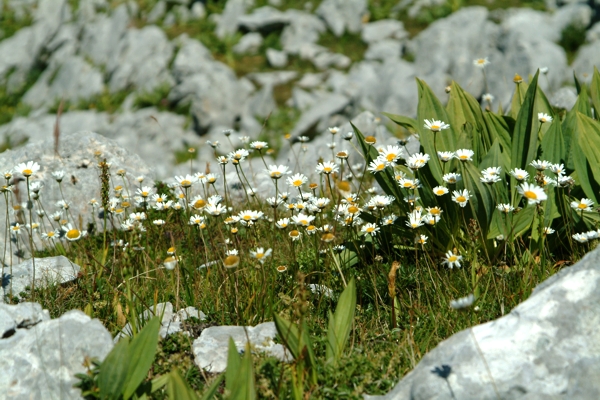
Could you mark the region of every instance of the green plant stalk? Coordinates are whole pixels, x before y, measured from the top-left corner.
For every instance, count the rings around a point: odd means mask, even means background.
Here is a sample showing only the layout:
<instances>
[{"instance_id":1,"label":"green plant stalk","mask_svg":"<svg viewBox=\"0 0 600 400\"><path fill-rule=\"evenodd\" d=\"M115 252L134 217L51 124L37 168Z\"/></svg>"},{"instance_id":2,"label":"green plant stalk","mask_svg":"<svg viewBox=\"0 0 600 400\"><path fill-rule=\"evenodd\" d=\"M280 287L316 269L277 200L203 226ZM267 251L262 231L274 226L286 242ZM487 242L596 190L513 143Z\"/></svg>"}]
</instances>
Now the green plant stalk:
<instances>
[{"instance_id":1,"label":"green plant stalk","mask_svg":"<svg viewBox=\"0 0 600 400\"><path fill-rule=\"evenodd\" d=\"M32 206L30 209L29 204L33 205L31 198L30 188L29 183L29 175L26 178L28 201L29 221L30 225L29 238L30 248L32 260L32 285L31 287L32 301L35 301L35 282L36 276L35 257L33 239L33 227L32 210Z\"/></svg>"}]
</instances>

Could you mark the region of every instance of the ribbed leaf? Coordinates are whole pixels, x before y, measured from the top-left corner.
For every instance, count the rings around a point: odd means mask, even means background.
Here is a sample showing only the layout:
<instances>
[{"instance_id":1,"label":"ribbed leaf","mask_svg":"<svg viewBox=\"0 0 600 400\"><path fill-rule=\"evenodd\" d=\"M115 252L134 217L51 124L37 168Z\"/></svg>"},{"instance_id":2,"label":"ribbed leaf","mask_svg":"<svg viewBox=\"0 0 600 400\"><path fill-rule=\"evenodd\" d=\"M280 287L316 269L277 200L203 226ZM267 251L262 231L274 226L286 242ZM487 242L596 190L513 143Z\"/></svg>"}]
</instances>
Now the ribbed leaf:
<instances>
[{"instance_id":1,"label":"ribbed leaf","mask_svg":"<svg viewBox=\"0 0 600 400\"><path fill-rule=\"evenodd\" d=\"M134 362L130 363L127 376L127 383L123 395L124 399L130 398L135 392L137 388L143 381L146 377L153 362L157 347L160 324L160 317L153 317L136 336L132 339L129 346L129 356Z\"/></svg>"},{"instance_id":2,"label":"ribbed leaf","mask_svg":"<svg viewBox=\"0 0 600 400\"><path fill-rule=\"evenodd\" d=\"M274 321L280 338L284 344L292 354L292 355L296 361L304 361L311 371L311 379L313 384L317 385L316 357L315 357L306 323L302 323L302 329L301 333L298 326L288 321L276 314L274 314Z\"/></svg>"},{"instance_id":3,"label":"ribbed leaf","mask_svg":"<svg viewBox=\"0 0 600 400\"><path fill-rule=\"evenodd\" d=\"M580 113L577 113L577 120L576 129L573 135L577 142L572 144L573 153L575 157L574 161L575 169L579 178L579 182L587 197L597 202L597 193L600 193L600 123Z\"/></svg>"},{"instance_id":4,"label":"ribbed leaf","mask_svg":"<svg viewBox=\"0 0 600 400\"><path fill-rule=\"evenodd\" d=\"M125 388L129 365L132 360L129 354L129 337L124 337L114 347L102 363L100 367L100 372L98 376L98 386L100 390L100 399L119 399L122 395Z\"/></svg>"},{"instance_id":5,"label":"ribbed leaf","mask_svg":"<svg viewBox=\"0 0 600 400\"><path fill-rule=\"evenodd\" d=\"M186 381L182 378L177 369L175 369L170 372L169 377L169 382L167 388L167 392L170 399L185 400L197 400L198 398L194 391L189 387Z\"/></svg>"},{"instance_id":6,"label":"ribbed leaf","mask_svg":"<svg viewBox=\"0 0 600 400\"><path fill-rule=\"evenodd\" d=\"M595 119L598 120L600 119L600 73L595 65L591 84L590 89L590 96L595 112Z\"/></svg>"},{"instance_id":7,"label":"ribbed leaf","mask_svg":"<svg viewBox=\"0 0 600 400\"><path fill-rule=\"evenodd\" d=\"M519 84L516 84L515 89L511 103L511 107L509 115L516 120L517 118L525 98L527 90L529 85L524 81Z\"/></svg>"},{"instance_id":8,"label":"ribbed leaf","mask_svg":"<svg viewBox=\"0 0 600 400\"><path fill-rule=\"evenodd\" d=\"M353 278L340 296L335 312L329 315L329 322L327 336L328 343L327 352L327 361L335 365L338 363L342 355L351 330L355 312L356 304L356 286L355 281Z\"/></svg>"},{"instance_id":9,"label":"ribbed leaf","mask_svg":"<svg viewBox=\"0 0 600 400\"><path fill-rule=\"evenodd\" d=\"M537 116L535 113L535 103L537 92L537 83L539 72L538 70L529 87L517 118L512 141L511 164L511 169L516 168L526 169L527 165L536 157L538 148L538 136L537 131L534 131L534 121L537 121Z\"/></svg>"},{"instance_id":10,"label":"ribbed leaf","mask_svg":"<svg viewBox=\"0 0 600 400\"><path fill-rule=\"evenodd\" d=\"M222 374L215 379L205 391L202 395L201 400L209 400L213 399L218 392L218 390L225 376L226 375Z\"/></svg>"},{"instance_id":11,"label":"ribbed leaf","mask_svg":"<svg viewBox=\"0 0 600 400\"><path fill-rule=\"evenodd\" d=\"M244 356L242 357L237 376L235 378L231 393L230 399L235 400L256 400L256 393L255 380L253 368L251 350L248 342L245 349Z\"/></svg>"},{"instance_id":12,"label":"ribbed leaf","mask_svg":"<svg viewBox=\"0 0 600 400\"><path fill-rule=\"evenodd\" d=\"M226 384L226 388L230 393L235 387L236 383L236 379L239 374L241 366L241 361L239 353L237 348L232 338L230 337L228 345L228 350L227 367L225 373Z\"/></svg>"},{"instance_id":13,"label":"ribbed leaf","mask_svg":"<svg viewBox=\"0 0 600 400\"><path fill-rule=\"evenodd\" d=\"M560 163L565 161L566 157L566 147L564 137L562 131L562 126L558 118L553 121L548 130L543 137L541 142L542 152L542 159L555 163Z\"/></svg>"},{"instance_id":14,"label":"ribbed leaf","mask_svg":"<svg viewBox=\"0 0 600 400\"><path fill-rule=\"evenodd\" d=\"M421 144L424 150L427 154L431 155L431 159L428 164L431 172L438 184L443 184L441 164L435 151L455 151L457 148L458 136L453 126L446 130L440 132L434 133L424 127L424 119L433 119L442 121L448 123L450 119L445 109L429 87L424 81L417 79L418 92L419 98L417 112L417 120Z\"/></svg>"},{"instance_id":15,"label":"ribbed leaf","mask_svg":"<svg viewBox=\"0 0 600 400\"><path fill-rule=\"evenodd\" d=\"M411 132L416 133L419 131L418 127L418 123L415 119L403 116L382 112L381 114L387 117L398 125L403 127Z\"/></svg>"}]
</instances>

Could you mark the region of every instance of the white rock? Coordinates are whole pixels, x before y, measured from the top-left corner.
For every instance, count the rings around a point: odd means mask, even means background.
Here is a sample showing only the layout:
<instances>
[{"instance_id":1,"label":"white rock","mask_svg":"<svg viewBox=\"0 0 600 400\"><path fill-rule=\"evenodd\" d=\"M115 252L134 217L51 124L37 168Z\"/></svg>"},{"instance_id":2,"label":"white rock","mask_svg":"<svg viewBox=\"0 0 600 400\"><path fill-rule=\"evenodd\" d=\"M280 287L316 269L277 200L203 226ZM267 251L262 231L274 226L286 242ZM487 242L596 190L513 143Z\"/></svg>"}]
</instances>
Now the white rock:
<instances>
[{"instance_id":1,"label":"white rock","mask_svg":"<svg viewBox=\"0 0 600 400\"><path fill-rule=\"evenodd\" d=\"M268 61L270 65L276 68L282 68L286 66L288 62L288 57L287 53L270 48L268 48L266 52L267 61Z\"/></svg>"},{"instance_id":2,"label":"white rock","mask_svg":"<svg viewBox=\"0 0 600 400\"><path fill-rule=\"evenodd\" d=\"M342 36L344 32L357 33L362 29L362 19L367 11L367 4L366 0L324 0L316 10L317 15L325 20L330 30L337 36Z\"/></svg>"},{"instance_id":3,"label":"white rock","mask_svg":"<svg viewBox=\"0 0 600 400\"><path fill-rule=\"evenodd\" d=\"M364 24L361 34L362 40L366 43L371 43L380 41L386 39L394 39L401 40L408 37L408 32L404 29L404 25L401 21L390 19L386 19Z\"/></svg>"},{"instance_id":4,"label":"white rock","mask_svg":"<svg viewBox=\"0 0 600 400\"><path fill-rule=\"evenodd\" d=\"M263 38L261 34L256 32L250 32L243 36L237 44L233 48L234 53L238 54L242 54L247 53L252 54L256 53L259 49L263 42Z\"/></svg>"},{"instance_id":5,"label":"white rock","mask_svg":"<svg viewBox=\"0 0 600 400\"><path fill-rule=\"evenodd\" d=\"M280 344L276 344L272 341L277 335L277 331L273 322L266 322L253 327L231 326L220 326L210 327L203 330L199 338L193 342L193 350L195 357L195 363L201 368L212 373L218 373L222 372L226 369L229 339L232 338L239 352L244 350L247 342L249 341L253 352L262 352L275 357L282 361L290 360L290 353Z\"/></svg>"}]
</instances>

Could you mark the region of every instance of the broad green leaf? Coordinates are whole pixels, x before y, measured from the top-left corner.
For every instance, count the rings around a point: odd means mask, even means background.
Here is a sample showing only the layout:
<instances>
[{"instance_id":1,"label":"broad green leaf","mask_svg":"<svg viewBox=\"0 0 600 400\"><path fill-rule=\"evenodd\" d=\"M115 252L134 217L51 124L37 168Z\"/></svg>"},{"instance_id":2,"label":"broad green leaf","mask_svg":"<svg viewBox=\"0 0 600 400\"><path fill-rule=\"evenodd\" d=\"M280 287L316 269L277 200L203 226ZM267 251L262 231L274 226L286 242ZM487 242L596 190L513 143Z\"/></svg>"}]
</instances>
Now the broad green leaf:
<instances>
[{"instance_id":1,"label":"broad green leaf","mask_svg":"<svg viewBox=\"0 0 600 400\"><path fill-rule=\"evenodd\" d=\"M129 345L129 356L134 362L130 363L127 376L127 383L123 395L124 399L130 398L146 377L152 365L156 351L158 340L160 325L160 317L154 317L147 323L137 336L132 339Z\"/></svg>"},{"instance_id":2,"label":"broad green leaf","mask_svg":"<svg viewBox=\"0 0 600 400\"><path fill-rule=\"evenodd\" d=\"M125 388L129 365L132 360L129 353L129 337L124 337L114 347L102 363L100 367L100 372L98 376L98 384L101 399L117 399L121 397Z\"/></svg>"},{"instance_id":3,"label":"broad green leaf","mask_svg":"<svg viewBox=\"0 0 600 400\"><path fill-rule=\"evenodd\" d=\"M168 384L170 379L170 375L169 374L165 374L156 378L151 381L151 390L150 388L151 393L155 392L163 387Z\"/></svg>"},{"instance_id":4,"label":"broad green leaf","mask_svg":"<svg viewBox=\"0 0 600 400\"><path fill-rule=\"evenodd\" d=\"M513 216L512 224L513 223L512 231L513 238L518 238L530 229L533 223L533 219L535 218L536 214L536 208L533 204L524 208L519 212Z\"/></svg>"},{"instance_id":5,"label":"broad green leaf","mask_svg":"<svg viewBox=\"0 0 600 400\"><path fill-rule=\"evenodd\" d=\"M595 112L595 118L596 120L600 119L600 73L595 65L591 84L590 89L590 96Z\"/></svg>"},{"instance_id":6,"label":"broad green leaf","mask_svg":"<svg viewBox=\"0 0 600 400\"><path fill-rule=\"evenodd\" d=\"M529 163L536 158L538 147L538 132L534 131L537 120L537 115L535 112L535 107L536 97L538 93L537 89L538 71L530 84L521 108L518 115L513 135L511 159L511 169L516 168L526 169Z\"/></svg>"},{"instance_id":7,"label":"broad green leaf","mask_svg":"<svg viewBox=\"0 0 600 400\"><path fill-rule=\"evenodd\" d=\"M470 94L464 91L456 82L452 82L452 88L447 107L448 115L454 130L459 132L459 142L458 147L465 147L473 149L475 153L476 160L479 161L484 153L488 151L492 144L493 140L487 128L479 102Z\"/></svg>"},{"instance_id":8,"label":"broad green leaf","mask_svg":"<svg viewBox=\"0 0 600 400\"><path fill-rule=\"evenodd\" d=\"M236 379L240 372L241 364L241 359L237 348L232 338L230 337L228 345L228 350L227 367L225 373L226 385L226 389L231 392L234 388L236 384Z\"/></svg>"},{"instance_id":9,"label":"broad green leaf","mask_svg":"<svg viewBox=\"0 0 600 400\"><path fill-rule=\"evenodd\" d=\"M575 169L575 162L578 157L580 152L573 148L573 144L578 140L573 134L578 128L577 123L577 112L581 113L591 118L592 117L587 92L584 87L580 92L576 102L572 109L568 111L562 123L562 131L566 147L565 151L567 156L565 161L565 165L568 170L572 170Z\"/></svg>"},{"instance_id":10,"label":"broad green leaf","mask_svg":"<svg viewBox=\"0 0 600 400\"><path fill-rule=\"evenodd\" d=\"M169 377L169 382L167 387L167 391L169 399L176 400L197 400L198 398L194 391L189 387L187 383L180 374L176 368L170 372Z\"/></svg>"},{"instance_id":11,"label":"broad green leaf","mask_svg":"<svg viewBox=\"0 0 600 400\"><path fill-rule=\"evenodd\" d=\"M226 375L222 374L215 379L205 391L202 395L201 400L210 400L214 398L217 393L220 386L225 376Z\"/></svg>"},{"instance_id":12,"label":"broad green leaf","mask_svg":"<svg viewBox=\"0 0 600 400\"><path fill-rule=\"evenodd\" d=\"M327 335L328 344L327 351L327 361L336 365L339 361L342 355L351 330L355 312L356 304L356 287L355 280L352 279L339 298L338 304L334 313L329 312L329 321Z\"/></svg>"},{"instance_id":13,"label":"broad green leaf","mask_svg":"<svg viewBox=\"0 0 600 400\"><path fill-rule=\"evenodd\" d=\"M564 137L562 133L562 126L560 121L556 117L552 122L548 130L543 137L541 142L542 154L542 159L555 163L562 163L566 158L566 147Z\"/></svg>"},{"instance_id":14,"label":"broad green leaf","mask_svg":"<svg viewBox=\"0 0 600 400\"><path fill-rule=\"evenodd\" d=\"M419 129L418 128L418 123L415 119L403 116L382 112L381 114L387 117L398 125L403 127L408 130L414 133L418 133Z\"/></svg>"},{"instance_id":15,"label":"broad green leaf","mask_svg":"<svg viewBox=\"0 0 600 400\"><path fill-rule=\"evenodd\" d=\"M528 84L524 81L518 84L515 84L515 91L511 103L511 107L509 115L516 120L526 96L528 89Z\"/></svg>"},{"instance_id":16,"label":"broad green leaf","mask_svg":"<svg viewBox=\"0 0 600 400\"><path fill-rule=\"evenodd\" d=\"M276 314L274 314L274 321L280 338L292 355L296 361L305 361L308 366L311 370L311 379L313 384L317 385L316 357L315 357L306 323L302 323L302 332L298 327L298 326L288 321Z\"/></svg>"},{"instance_id":17,"label":"broad green leaf","mask_svg":"<svg viewBox=\"0 0 600 400\"><path fill-rule=\"evenodd\" d=\"M417 79L418 93L419 97L417 111L417 120L421 144L425 152L431 156L428 166L438 185L443 183L442 174L442 167L437 155L437 151L454 151L457 149L458 135L455 130L456 127L450 126L450 128L440 132L434 133L424 127L424 120L440 120L446 123L450 121L449 117L445 109L429 87L424 81Z\"/></svg>"},{"instance_id":18,"label":"broad green leaf","mask_svg":"<svg viewBox=\"0 0 600 400\"><path fill-rule=\"evenodd\" d=\"M256 393L255 380L252 361L252 353L248 342L245 349L244 356L242 357L240 366L231 391L230 399L235 400L256 400Z\"/></svg>"},{"instance_id":19,"label":"broad green leaf","mask_svg":"<svg viewBox=\"0 0 600 400\"><path fill-rule=\"evenodd\" d=\"M468 189L472 197L469 201L469 207L474 213L473 218L476 218L485 236L487 232L495 207L489 184L483 183L480 181L481 173L472 163L468 162L466 163L461 163L461 171L465 188Z\"/></svg>"},{"instance_id":20,"label":"broad green leaf","mask_svg":"<svg viewBox=\"0 0 600 400\"><path fill-rule=\"evenodd\" d=\"M498 141L501 147L503 160L503 166L506 170L510 170L511 161L512 141L511 137L514 129L514 120L511 118L498 115L487 111L483 116L488 127L488 130L494 139Z\"/></svg>"},{"instance_id":21,"label":"broad green leaf","mask_svg":"<svg viewBox=\"0 0 600 400\"><path fill-rule=\"evenodd\" d=\"M600 123L580 113L577 113L577 127L573 135L577 142L572 144L572 148L575 156L574 164L579 178L579 182L586 195L595 202L597 202L597 198L596 194L599 193L600 185Z\"/></svg>"},{"instance_id":22,"label":"broad green leaf","mask_svg":"<svg viewBox=\"0 0 600 400\"><path fill-rule=\"evenodd\" d=\"M582 87L578 79L577 78L575 71L573 71L573 77L577 93L578 94L580 94L581 93L581 89Z\"/></svg>"}]
</instances>

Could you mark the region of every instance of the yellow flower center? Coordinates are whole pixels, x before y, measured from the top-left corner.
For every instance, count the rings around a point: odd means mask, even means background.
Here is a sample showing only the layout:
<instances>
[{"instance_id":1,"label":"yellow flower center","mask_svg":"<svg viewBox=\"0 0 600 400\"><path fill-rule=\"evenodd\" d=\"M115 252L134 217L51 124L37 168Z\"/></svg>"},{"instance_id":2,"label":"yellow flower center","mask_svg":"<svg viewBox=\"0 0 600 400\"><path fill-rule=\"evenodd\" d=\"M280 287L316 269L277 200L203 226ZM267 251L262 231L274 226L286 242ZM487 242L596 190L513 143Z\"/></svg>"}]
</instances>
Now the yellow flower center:
<instances>
[{"instance_id":1,"label":"yellow flower center","mask_svg":"<svg viewBox=\"0 0 600 400\"><path fill-rule=\"evenodd\" d=\"M454 262L457 261L457 257L456 255L452 255L452 256L448 258L449 263L450 262Z\"/></svg>"},{"instance_id":2,"label":"yellow flower center","mask_svg":"<svg viewBox=\"0 0 600 400\"><path fill-rule=\"evenodd\" d=\"M141 194L142 197L146 197L150 194L146 191L142 191Z\"/></svg>"},{"instance_id":3,"label":"yellow flower center","mask_svg":"<svg viewBox=\"0 0 600 400\"><path fill-rule=\"evenodd\" d=\"M230 268L232 268L238 265L240 260L238 256L234 255L230 255L225 258L223 262L225 267Z\"/></svg>"},{"instance_id":4,"label":"yellow flower center","mask_svg":"<svg viewBox=\"0 0 600 400\"><path fill-rule=\"evenodd\" d=\"M446 192L442 189L438 189L436 193L436 194L441 195L445 193Z\"/></svg>"},{"instance_id":5,"label":"yellow flower center","mask_svg":"<svg viewBox=\"0 0 600 400\"><path fill-rule=\"evenodd\" d=\"M379 164L378 166L377 164L376 170L379 171L383 170L385 168L385 164Z\"/></svg>"},{"instance_id":6,"label":"yellow flower center","mask_svg":"<svg viewBox=\"0 0 600 400\"><path fill-rule=\"evenodd\" d=\"M29 169L25 169L22 171L23 175L28 176L32 175L33 171Z\"/></svg>"},{"instance_id":7,"label":"yellow flower center","mask_svg":"<svg viewBox=\"0 0 600 400\"><path fill-rule=\"evenodd\" d=\"M200 199L194 203L193 207L197 209L203 208L206 204L206 202L204 200Z\"/></svg>"},{"instance_id":8,"label":"yellow flower center","mask_svg":"<svg viewBox=\"0 0 600 400\"><path fill-rule=\"evenodd\" d=\"M80 235L80 231L76 229L71 229L66 233L66 237L69 239L77 239Z\"/></svg>"},{"instance_id":9,"label":"yellow flower center","mask_svg":"<svg viewBox=\"0 0 600 400\"><path fill-rule=\"evenodd\" d=\"M587 208L587 205L583 203L579 203L581 204L578 204L578 208L580 209L584 209Z\"/></svg>"},{"instance_id":10,"label":"yellow flower center","mask_svg":"<svg viewBox=\"0 0 600 400\"><path fill-rule=\"evenodd\" d=\"M458 196L457 199L458 202L463 202L467 201L466 197L464 196Z\"/></svg>"},{"instance_id":11,"label":"yellow flower center","mask_svg":"<svg viewBox=\"0 0 600 400\"><path fill-rule=\"evenodd\" d=\"M538 196L534 191L525 191L524 194L525 197L529 199L537 200Z\"/></svg>"},{"instance_id":12,"label":"yellow flower center","mask_svg":"<svg viewBox=\"0 0 600 400\"><path fill-rule=\"evenodd\" d=\"M299 231L295 230L291 230L293 231L290 231L289 236L291 237L295 237L299 236Z\"/></svg>"},{"instance_id":13,"label":"yellow flower center","mask_svg":"<svg viewBox=\"0 0 600 400\"><path fill-rule=\"evenodd\" d=\"M186 181L185 179L180 182L181 186L186 187L192 186L191 185L191 181L187 180Z\"/></svg>"},{"instance_id":14,"label":"yellow flower center","mask_svg":"<svg viewBox=\"0 0 600 400\"><path fill-rule=\"evenodd\" d=\"M294 181L293 180L293 185L296 187L298 187L302 185L302 180L298 179Z\"/></svg>"},{"instance_id":15,"label":"yellow flower center","mask_svg":"<svg viewBox=\"0 0 600 400\"><path fill-rule=\"evenodd\" d=\"M351 206L348 208L348 212L352 214L354 214L358 212L359 210L359 208L355 206Z\"/></svg>"},{"instance_id":16,"label":"yellow flower center","mask_svg":"<svg viewBox=\"0 0 600 400\"><path fill-rule=\"evenodd\" d=\"M376 138L372 136L367 136L366 138L365 136L365 141L367 144L371 144L371 145L376 143Z\"/></svg>"},{"instance_id":17,"label":"yellow flower center","mask_svg":"<svg viewBox=\"0 0 600 400\"><path fill-rule=\"evenodd\" d=\"M391 153L386 156L387 161L392 162L396 157L396 155L392 153Z\"/></svg>"},{"instance_id":18,"label":"yellow flower center","mask_svg":"<svg viewBox=\"0 0 600 400\"><path fill-rule=\"evenodd\" d=\"M287 267L285 266L279 266L276 268L278 272L285 272L287 269Z\"/></svg>"},{"instance_id":19,"label":"yellow flower center","mask_svg":"<svg viewBox=\"0 0 600 400\"><path fill-rule=\"evenodd\" d=\"M431 128L431 130L436 131L440 130L440 126L438 125L432 125Z\"/></svg>"},{"instance_id":20,"label":"yellow flower center","mask_svg":"<svg viewBox=\"0 0 600 400\"><path fill-rule=\"evenodd\" d=\"M335 238L335 236L331 233L326 233L322 235L321 240L325 242L330 242L334 240Z\"/></svg>"},{"instance_id":21,"label":"yellow flower center","mask_svg":"<svg viewBox=\"0 0 600 400\"><path fill-rule=\"evenodd\" d=\"M264 253L256 253L256 258L258 259L262 259L264 255Z\"/></svg>"},{"instance_id":22,"label":"yellow flower center","mask_svg":"<svg viewBox=\"0 0 600 400\"><path fill-rule=\"evenodd\" d=\"M366 231L369 233L373 232L374 231L374 227L369 227L365 229L367 230Z\"/></svg>"},{"instance_id":23,"label":"yellow flower center","mask_svg":"<svg viewBox=\"0 0 600 400\"><path fill-rule=\"evenodd\" d=\"M251 220L251 216L249 215L244 215L243 218L246 222L247 221Z\"/></svg>"},{"instance_id":24,"label":"yellow flower center","mask_svg":"<svg viewBox=\"0 0 600 400\"><path fill-rule=\"evenodd\" d=\"M332 168L330 167L324 167L323 170L325 173L328 173L332 171Z\"/></svg>"}]
</instances>

